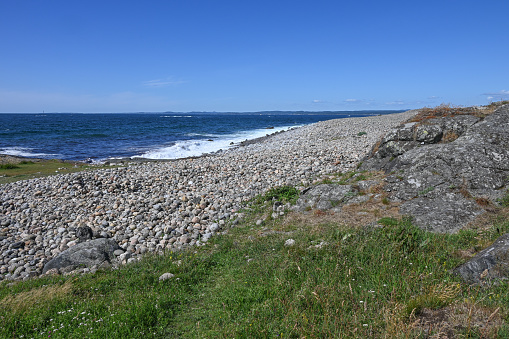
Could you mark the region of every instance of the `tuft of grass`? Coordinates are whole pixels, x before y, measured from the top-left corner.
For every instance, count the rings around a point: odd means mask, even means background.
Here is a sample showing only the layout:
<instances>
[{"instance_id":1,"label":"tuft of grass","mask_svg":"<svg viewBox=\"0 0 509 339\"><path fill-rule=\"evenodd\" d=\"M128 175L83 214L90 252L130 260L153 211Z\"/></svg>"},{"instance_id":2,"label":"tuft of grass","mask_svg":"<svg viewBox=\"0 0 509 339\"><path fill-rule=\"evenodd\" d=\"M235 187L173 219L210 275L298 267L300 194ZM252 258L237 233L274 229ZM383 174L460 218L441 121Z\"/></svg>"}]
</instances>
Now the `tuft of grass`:
<instances>
[{"instance_id":1,"label":"tuft of grass","mask_svg":"<svg viewBox=\"0 0 509 339\"><path fill-rule=\"evenodd\" d=\"M449 305L461 292L461 285L458 283L441 283L427 288L427 292L412 298L406 303L406 313L410 316L411 314L418 315L426 308L431 309L438 309Z\"/></svg>"},{"instance_id":2,"label":"tuft of grass","mask_svg":"<svg viewBox=\"0 0 509 339\"><path fill-rule=\"evenodd\" d=\"M45 285L15 294L8 295L0 301L0 307L7 309L16 314L22 314L36 304L50 304L55 301L65 299L65 297L69 296L72 291L71 287L71 283L68 281L61 284L53 284L49 286Z\"/></svg>"},{"instance_id":3,"label":"tuft of grass","mask_svg":"<svg viewBox=\"0 0 509 339\"><path fill-rule=\"evenodd\" d=\"M270 201L275 200L283 202L287 202L294 203L298 198L299 194L299 190L294 187L290 186L283 186L279 187L275 187L271 189L263 195L261 200L266 201Z\"/></svg>"},{"instance_id":4,"label":"tuft of grass","mask_svg":"<svg viewBox=\"0 0 509 339\"><path fill-rule=\"evenodd\" d=\"M430 192L434 190L436 188L432 186L429 187L423 190L418 192L419 195L425 195Z\"/></svg>"}]
</instances>

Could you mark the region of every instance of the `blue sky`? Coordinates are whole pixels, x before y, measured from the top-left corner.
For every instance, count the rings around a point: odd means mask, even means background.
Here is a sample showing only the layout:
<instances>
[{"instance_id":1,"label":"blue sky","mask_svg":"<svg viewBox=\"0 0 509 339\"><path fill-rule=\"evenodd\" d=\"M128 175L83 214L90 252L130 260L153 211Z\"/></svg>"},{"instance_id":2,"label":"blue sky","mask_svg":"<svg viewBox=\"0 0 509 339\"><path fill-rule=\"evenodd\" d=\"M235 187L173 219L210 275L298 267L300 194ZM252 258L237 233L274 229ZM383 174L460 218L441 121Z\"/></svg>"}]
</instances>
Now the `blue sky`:
<instances>
[{"instance_id":1,"label":"blue sky","mask_svg":"<svg viewBox=\"0 0 509 339\"><path fill-rule=\"evenodd\" d=\"M0 112L127 112L150 111L221 111L406 109L450 103L456 105L478 105L509 98L509 0L347 1L264 1L187 0L183 1L115 1L5 0L0 2Z\"/></svg>"}]
</instances>

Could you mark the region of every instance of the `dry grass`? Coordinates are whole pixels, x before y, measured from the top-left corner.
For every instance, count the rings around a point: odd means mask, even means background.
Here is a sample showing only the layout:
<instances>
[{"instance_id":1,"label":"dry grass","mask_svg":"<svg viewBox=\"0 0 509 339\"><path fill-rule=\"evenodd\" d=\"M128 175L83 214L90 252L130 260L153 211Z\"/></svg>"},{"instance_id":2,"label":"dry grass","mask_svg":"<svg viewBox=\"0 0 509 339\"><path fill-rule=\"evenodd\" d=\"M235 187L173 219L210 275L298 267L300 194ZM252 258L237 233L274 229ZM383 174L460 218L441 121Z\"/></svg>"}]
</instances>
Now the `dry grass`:
<instances>
[{"instance_id":1,"label":"dry grass","mask_svg":"<svg viewBox=\"0 0 509 339\"><path fill-rule=\"evenodd\" d=\"M394 203L384 204L385 201L379 200L370 200L363 203L345 205L339 212L324 211L320 210L315 210L308 214L296 213L289 214L284 223L290 225L302 225L308 227L325 224L333 223L343 225L347 225L355 227L360 227L375 223L380 219L386 217L399 218L399 203Z\"/></svg>"},{"instance_id":2,"label":"dry grass","mask_svg":"<svg viewBox=\"0 0 509 339\"><path fill-rule=\"evenodd\" d=\"M466 107L456 106L449 104L442 103L441 105L431 108L427 108L420 109L418 113L407 122L416 122L425 123L430 119L446 117L451 117L459 115L473 115L482 119L487 116L491 114L499 108L504 105L509 104L509 101L498 101L490 104L486 106L476 107Z\"/></svg>"},{"instance_id":3,"label":"dry grass","mask_svg":"<svg viewBox=\"0 0 509 339\"><path fill-rule=\"evenodd\" d=\"M507 101L500 101L491 103L488 105L484 107L484 111L486 114L490 114L494 112L495 110L504 105L509 104L509 101L505 100Z\"/></svg>"},{"instance_id":4,"label":"dry grass","mask_svg":"<svg viewBox=\"0 0 509 339\"><path fill-rule=\"evenodd\" d=\"M476 197L475 200L477 204L483 207L487 207L492 205L492 204L491 200L485 197Z\"/></svg>"},{"instance_id":5,"label":"dry grass","mask_svg":"<svg viewBox=\"0 0 509 339\"><path fill-rule=\"evenodd\" d=\"M437 118L452 117L460 115L473 115L483 117L493 112L495 109L491 110L474 107L466 107L454 106L450 104L442 104L438 106L433 108L424 108L420 110L420 112L410 119L409 122L417 122L423 124L425 124L428 120Z\"/></svg>"},{"instance_id":6,"label":"dry grass","mask_svg":"<svg viewBox=\"0 0 509 339\"><path fill-rule=\"evenodd\" d=\"M454 131L447 130L440 141L442 143L449 143L454 141L459 138L459 135Z\"/></svg>"},{"instance_id":7,"label":"dry grass","mask_svg":"<svg viewBox=\"0 0 509 339\"><path fill-rule=\"evenodd\" d=\"M414 323L415 328L419 328L421 333L427 334L429 338L458 338L465 337L498 338L497 333L504 322L503 318L500 313L500 307L494 308L483 306L469 299L462 302L456 303L444 308L436 309L424 309Z\"/></svg>"},{"instance_id":8,"label":"dry grass","mask_svg":"<svg viewBox=\"0 0 509 339\"><path fill-rule=\"evenodd\" d=\"M392 303L390 307L386 307L383 311L386 328L385 338L411 338L423 336L427 338L459 338L466 337L497 338L497 333L505 321L500 308L481 306L479 300L475 302L469 298L463 301L454 303L446 307L425 307L419 310L414 308L408 315L408 305ZM421 299L423 301L435 299L446 304L458 297L461 291L460 284L440 284L431 288Z\"/></svg>"},{"instance_id":9,"label":"dry grass","mask_svg":"<svg viewBox=\"0 0 509 339\"><path fill-rule=\"evenodd\" d=\"M375 155L378 151L380 148L382 144L382 141L383 137L378 140L372 148L368 156L371 157Z\"/></svg>"},{"instance_id":10,"label":"dry grass","mask_svg":"<svg viewBox=\"0 0 509 339\"><path fill-rule=\"evenodd\" d=\"M0 300L0 307L7 309L14 313L22 313L37 304L42 304L62 299L69 295L72 291L72 283L69 281L61 285L55 285L39 287L28 291L6 296L4 299Z\"/></svg>"},{"instance_id":11,"label":"dry grass","mask_svg":"<svg viewBox=\"0 0 509 339\"><path fill-rule=\"evenodd\" d=\"M402 304L397 303L393 303L388 307L384 307L382 312L383 314L385 325L385 331L384 338L388 339L397 338L413 338L418 336L419 322L413 313L408 316L405 312L406 307Z\"/></svg>"}]
</instances>

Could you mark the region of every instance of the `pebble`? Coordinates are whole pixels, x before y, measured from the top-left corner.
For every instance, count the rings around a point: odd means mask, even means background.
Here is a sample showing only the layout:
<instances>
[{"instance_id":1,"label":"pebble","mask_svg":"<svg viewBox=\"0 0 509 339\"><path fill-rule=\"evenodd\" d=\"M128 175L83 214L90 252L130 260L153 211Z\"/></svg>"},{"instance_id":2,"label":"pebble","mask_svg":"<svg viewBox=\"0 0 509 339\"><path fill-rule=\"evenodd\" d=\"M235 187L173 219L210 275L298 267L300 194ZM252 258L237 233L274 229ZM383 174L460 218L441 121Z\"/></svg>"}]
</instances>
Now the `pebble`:
<instances>
[{"instance_id":1,"label":"pebble","mask_svg":"<svg viewBox=\"0 0 509 339\"><path fill-rule=\"evenodd\" d=\"M214 233L222 233L242 219L240 212L243 203L275 186L289 185L303 187L334 173L353 170L384 133L417 113L411 111L405 113L359 118L336 119L292 129L255 142L200 157L158 162L131 162L124 167L93 170L33 179L0 185L0 279L22 279L40 274L45 263L62 251L81 241L76 234L78 228L89 227L95 237L114 238L123 250L116 259L123 264L137 261L143 253L179 250L196 244L203 245ZM284 207L275 206L274 217L284 214ZM358 132L367 132L360 137Z\"/></svg>"},{"instance_id":2,"label":"pebble","mask_svg":"<svg viewBox=\"0 0 509 339\"><path fill-rule=\"evenodd\" d=\"M166 273L162 274L159 278L159 281L164 281L170 279L174 277L174 274L170 273Z\"/></svg>"},{"instance_id":3,"label":"pebble","mask_svg":"<svg viewBox=\"0 0 509 339\"><path fill-rule=\"evenodd\" d=\"M289 247L291 247L295 245L295 240L293 239L287 239L284 244L284 246Z\"/></svg>"}]
</instances>

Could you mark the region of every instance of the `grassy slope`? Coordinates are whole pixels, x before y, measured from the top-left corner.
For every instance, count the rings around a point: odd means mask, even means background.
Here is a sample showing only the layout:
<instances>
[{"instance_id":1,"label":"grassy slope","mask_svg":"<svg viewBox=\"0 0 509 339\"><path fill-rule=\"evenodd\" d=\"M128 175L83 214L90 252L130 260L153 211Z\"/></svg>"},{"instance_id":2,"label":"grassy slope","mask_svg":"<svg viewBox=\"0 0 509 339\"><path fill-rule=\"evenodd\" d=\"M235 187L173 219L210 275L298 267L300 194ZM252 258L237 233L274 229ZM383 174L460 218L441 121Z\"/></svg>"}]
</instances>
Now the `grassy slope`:
<instances>
[{"instance_id":1,"label":"grassy slope","mask_svg":"<svg viewBox=\"0 0 509 339\"><path fill-rule=\"evenodd\" d=\"M463 260L462 253L494 240L500 232L509 232L509 222L502 216L491 229L463 231L456 235L439 235L423 232L406 220L382 219L383 228L352 228L331 223L315 223L313 214L296 222L285 222L268 218L263 226L256 226L254 221L271 212L270 203L260 196L249 211L245 221L224 235L213 238L204 246L181 252L150 256L137 263L114 270L107 270L84 276L48 277L14 284L0 283L0 337L106 338L129 337L265 337L269 338L286 337L359 337L425 337L425 333L454 333L470 337L509 337L508 317L509 291L507 281L489 289L467 286L449 272ZM158 277L166 272L174 273L174 278L159 282ZM290 238L295 240L295 246L288 247L283 244ZM442 324L444 310L453 315ZM290 198L289 190L279 193Z\"/></svg>"}]
</instances>

